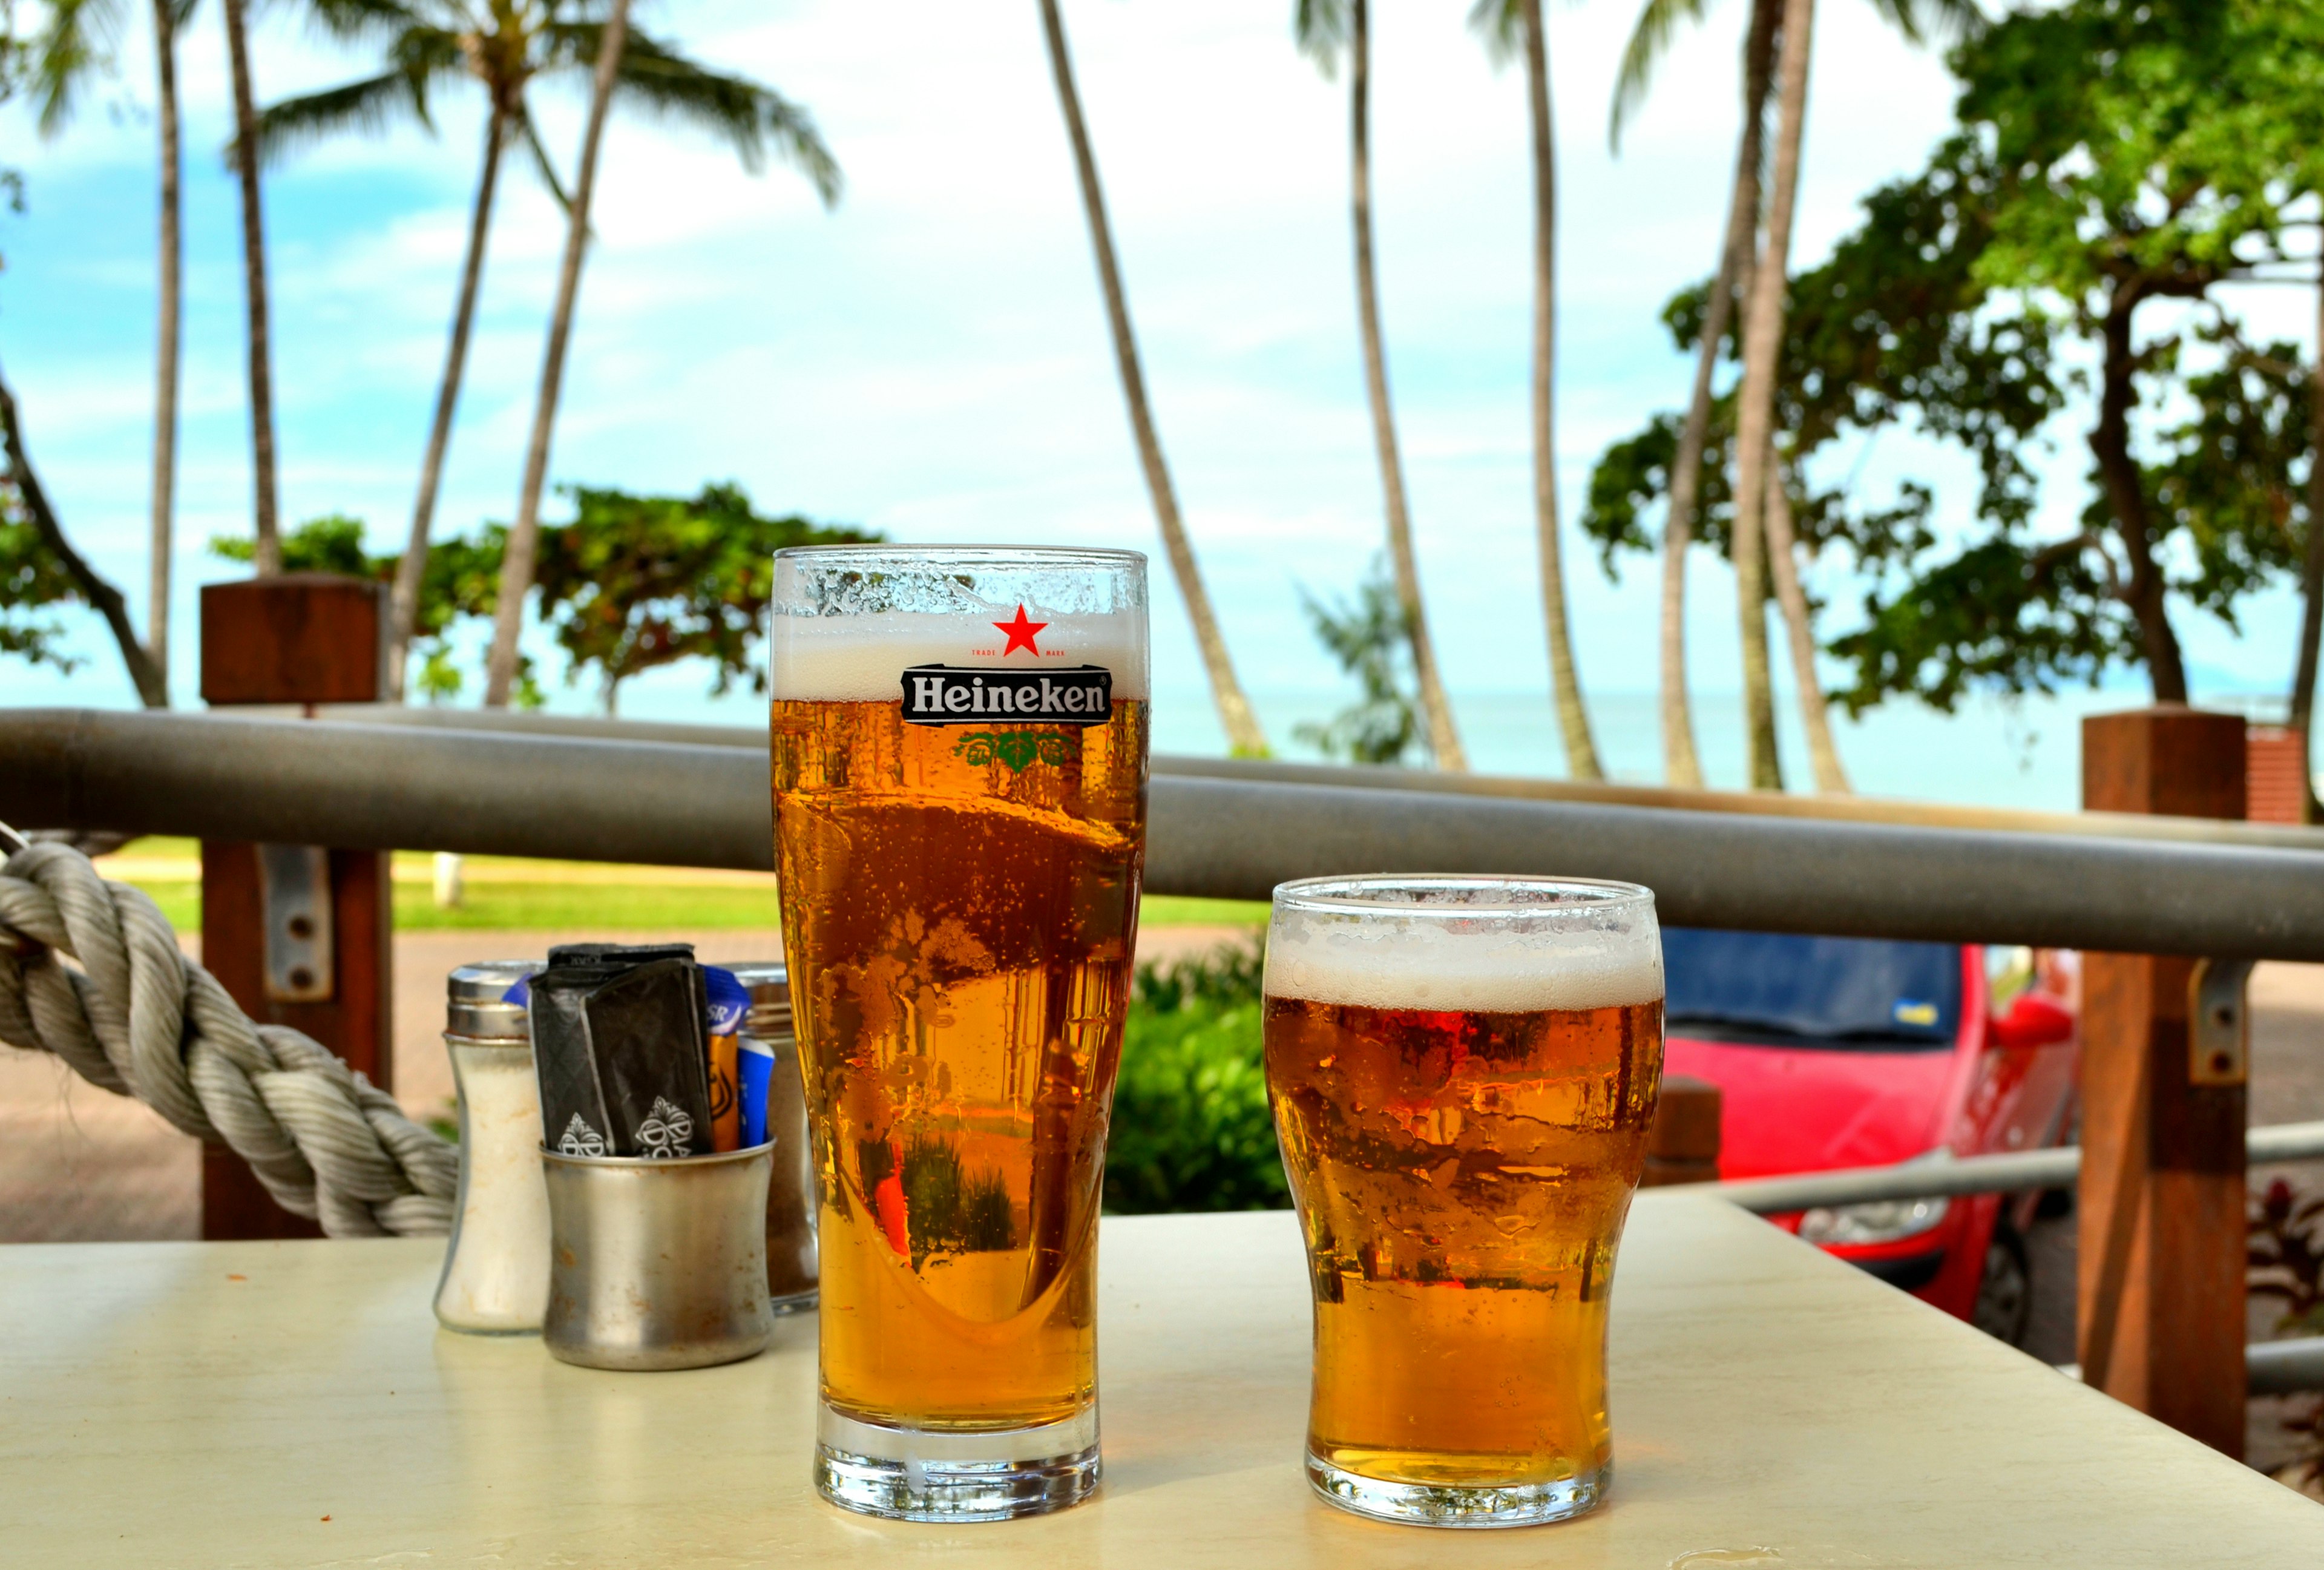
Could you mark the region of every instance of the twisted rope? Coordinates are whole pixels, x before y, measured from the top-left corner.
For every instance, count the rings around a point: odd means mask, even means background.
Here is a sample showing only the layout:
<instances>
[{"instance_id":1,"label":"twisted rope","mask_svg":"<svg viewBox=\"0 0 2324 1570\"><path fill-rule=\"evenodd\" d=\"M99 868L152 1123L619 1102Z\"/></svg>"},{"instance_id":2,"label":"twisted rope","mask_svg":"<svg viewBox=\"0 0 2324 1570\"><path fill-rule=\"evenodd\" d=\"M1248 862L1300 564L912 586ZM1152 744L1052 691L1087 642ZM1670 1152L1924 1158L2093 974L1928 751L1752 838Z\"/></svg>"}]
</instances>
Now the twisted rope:
<instances>
[{"instance_id":1,"label":"twisted rope","mask_svg":"<svg viewBox=\"0 0 2324 1570\"><path fill-rule=\"evenodd\" d=\"M86 855L60 844L32 844L0 863L0 1043L56 1055L90 1083L146 1103L180 1131L226 1144L243 1157L278 1204L337 1236L441 1234L449 1229L458 1168L455 1147L408 1119L395 1101L313 1039L290 1028L253 1023L209 973L180 954L171 926L143 891L100 878Z\"/></svg>"}]
</instances>

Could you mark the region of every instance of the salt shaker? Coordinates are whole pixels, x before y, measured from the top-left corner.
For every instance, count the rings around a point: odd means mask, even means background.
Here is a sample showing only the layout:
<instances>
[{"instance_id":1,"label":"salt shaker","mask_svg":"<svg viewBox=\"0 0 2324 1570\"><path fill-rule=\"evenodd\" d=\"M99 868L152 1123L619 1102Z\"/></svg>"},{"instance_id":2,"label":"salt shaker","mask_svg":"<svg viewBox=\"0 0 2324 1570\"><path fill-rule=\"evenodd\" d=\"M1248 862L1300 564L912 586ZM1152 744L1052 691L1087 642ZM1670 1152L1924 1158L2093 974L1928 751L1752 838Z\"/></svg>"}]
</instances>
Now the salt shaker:
<instances>
[{"instance_id":1,"label":"salt shaker","mask_svg":"<svg viewBox=\"0 0 2324 1570\"><path fill-rule=\"evenodd\" d=\"M776 1313L795 1312L816 1306L819 1279L813 1154L808 1135L804 1092L786 967L781 963L746 963L727 966L749 993L752 1002L742 1032L769 1048L773 1056L768 1097L767 1133L773 1146L765 1242L770 1293Z\"/></svg>"},{"instance_id":2,"label":"salt shaker","mask_svg":"<svg viewBox=\"0 0 2324 1570\"><path fill-rule=\"evenodd\" d=\"M459 1168L456 1211L434 1307L442 1326L472 1334L537 1334L542 1327L549 1296L550 1224L541 1159L543 1128L526 1009L503 998L515 983L542 967L538 960L486 962L461 966L449 974L447 1041L458 1095Z\"/></svg>"}]
</instances>

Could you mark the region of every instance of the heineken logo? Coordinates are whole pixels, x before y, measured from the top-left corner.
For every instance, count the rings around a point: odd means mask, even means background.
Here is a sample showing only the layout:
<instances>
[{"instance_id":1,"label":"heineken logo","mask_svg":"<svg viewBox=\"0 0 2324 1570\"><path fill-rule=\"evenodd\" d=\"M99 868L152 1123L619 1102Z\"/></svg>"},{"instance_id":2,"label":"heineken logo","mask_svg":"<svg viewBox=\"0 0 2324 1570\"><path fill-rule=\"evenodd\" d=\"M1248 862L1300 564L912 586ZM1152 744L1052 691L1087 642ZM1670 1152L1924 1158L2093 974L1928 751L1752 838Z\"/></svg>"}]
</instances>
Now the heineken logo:
<instances>
[{"instance_id":1,"label":"heineken logo","mask_svg":"<svg viewBox=\"0 0 2324 1570\"><path fill-rule=\"evenodd\" d=\"M1086 665L1059 670L975 668L933 664L907 668L901 674L904 720L910 724L941 725L990 724L997 718L1075 726L1100 725L1110 720L1111 672L1105 667Z\"/></svg>"},{"instance_id":2,"label":"heineken logo","mask_svg":"<svg viewBox=\"0 0 2324 1570\"><path fill-rule=\"evenodd\" d=\"M1063 767L1071 756L1067 740L1053 732L1029 731L979 732L964 736L954 746L954 753L973 766L985 766L998 760L1013 773L1019 773L1036 761Z\"/></svg>"}]
</instances>

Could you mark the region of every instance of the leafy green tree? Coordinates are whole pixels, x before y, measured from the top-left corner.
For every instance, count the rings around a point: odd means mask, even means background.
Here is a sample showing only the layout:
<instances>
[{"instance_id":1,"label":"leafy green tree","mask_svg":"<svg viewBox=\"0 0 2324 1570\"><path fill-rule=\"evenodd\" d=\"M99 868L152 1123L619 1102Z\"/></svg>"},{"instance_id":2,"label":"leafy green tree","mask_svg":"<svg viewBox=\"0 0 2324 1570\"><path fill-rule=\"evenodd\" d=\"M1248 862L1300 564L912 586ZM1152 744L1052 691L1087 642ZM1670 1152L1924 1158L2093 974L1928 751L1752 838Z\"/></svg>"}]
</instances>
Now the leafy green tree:
<instances>
[{"instance_id":1,"label":"leafy green tree","mask_svg":"<svg viewBox=\"0 0 2324 1570\"><path fill-rule=\"evenodd\" d=\"M547 631L567 657L568 685L593 672L607 713L614 713L620 684L644 671L689 658L711 663L713 693L724 694L739 681L764 693L765 675L758 647L771 596L771 556L794 545L862 542L881 538L866 531L756 513L740 485L707 485L696 498L641 496L613 489L571 488L575 519L542 529L534 579ZM434 540L420 577L412 651L420 662L415 687L432 702L450 701L466 684L454 651L456 627L495 618L509 531L505 523L487 522L475 534ZM363 520L332 513L306 522L282 538L284 570L328 572L393 582L401 559L366 551ZM518 707L540 707L543 699L532 658L521 660L514 686ZM254 540L214 539L209 549L223 559L247 562Z\"/></svg>"},{"instance_id":2,"label":"leafy green tree","mask_svg":"<svg viewBox=\"0 0 2324 1570\"><path fill-rule=\"evenodd\" d=\"M2018 14L1956 51L1963 132L1938 157L1991 185L1993 238L1978 266L1985 283L2031 299L2055 300L2098 353L2097 417L2087 435L2099 492L2071 545L2076 564L2102 585L2110 623L2119 617L2160 701L2185 701L2187 677L2166 603L2176 593L2215 611L2237 591L2209 568L2175 570L2164 544L2177 528L2153 495L2154 478L2132 428L2146 388L2171 381L2176 334L2142 341L2141 324L2156 301L2214 301L2218 284L2285 265L2289 213L2324 189L2324 13L2304 0L2080 0L2057 11Z\"/></svg>"},{"instance_id":3,"label":"leafy green tree","mask_svg":"<svg viewBox=\"0 0 2324 1570\"><path fill-rule=\"evenodd\" d=\"M1439 768L1463 772L1468 767L1426 624L1400 456L1389 393L1376 279L1371 212L1369 0L1296 0L1294 29L1300 46L1329 76L1334 74L1343 51L1350 66L1351 212L1359 327L1397 591L1410 633L1411 651L1432 758Z\"/></svg>"},{"instance_id":4,"label":"leafy green tree","mask_svg":"<svg viewBox=\"0 0 2324 1570\"><path fill-rule=\"evenodd\" d=\"M682 660L703 659L713 666L713 691L723 695L739 681L762 695L766 690L765 665L754 653L771 601L773 553L791 546L860 542L880 538L862 530L817 525L798 515L766 516L755 512L741 485L709 485L695 498L638 496L616 490L573 487L576 515L571 523L543 530L536 572L542 619L568 660L568 682L594 670L606 714L615 713L620 684L644 671Z\"/></svg>"},{"instance_id":5,"label":"leafy green tree","mask_svg":"<svg viewBox=\"0 0 2324 1570\"><path fill-rule=\"evenodd\" d=\"M1854 672L1837 700L1854 712L1902 695L1949 710L1971 690L2037 691L2092 680L2116 660L2146 665L2159 698L2184 697L2184 673L2164 603L2171 598L2231 618L2237 598L2297 561L2307 530L2293 476L2313 409L2296 394L2305 371L2283 350L2244 345L2218 284L2282 271L2284 209L2313 196L2324 92L2314 82L2319 19L2306 7L2269 0L2172 8L2082 0L2063 9L2010 16L1957 48L1962 126L1917 174L1867 199L1865 220L1823 265L1790 281L1775 405L1779 457L1808 545L1842 545L1871 579L1858 627L1828 645ZM1969 531L1937 529L1924 486L1886 509L1853 511L1845 487L1813 493L1801 478L1819 449L1894 428L1914 429L1967 451L1981 473ZM1609 550L1641 547L1640 509L1666 488L1672 422L1665 418L1601 460L1585 526ZM2078 532L2048 539L2033 525L2039 482L2027 459L2051 420L2078 406L2089 415L2093 490ZM2138 307L2168 298L2195 306L2150 337L2132 330ZM1696 341L1703 290L1674 300L1668 319L1682 342ZM1705 533L1730 550L1732 497L1711 491ZM2079 402L2075 353L2097 361L2096 410ZM1721 408L1713 445L1732 444L1736 416Z\"/></svg>"},{"instance_id":6,"label":"leafy green tree","mask_svg":"<svg viewBox=\"0 0 2324 1570\"><path fill-rule=\"evenodd\" d=\"M190 19L194 0L151 0L155 55L159 147L159 282L153 473L151 502L148 614L144 645L166 682L174 527L174 499L182 305L181 126L177 89L176 37ZM94 77L112 65L111 47L123 27L124 0L51 0L46 24L33 47L32 82L42 134L51 136L66 126Z\"/></svg>"},{"instance_id":7,"label":"leafy green tree","mask_svg":"<svg viewBox=\"0 0 2324 1570\"><path fill-rule=\"evenodd\" d=\"M473 81L484 94L487 108L484 146L446 359L423 459L406 554L413 568L397 576L392 610L391 688L400 691L406 649L419 630L420 580L468 349L502 155L512 143L521 146L560 204L568 200L539 134L528 95L536 80L579 75L595 68L604 36L606 0L310 0L320 26L343 42L378 45L385 68L376 75L272 105L258 118L259 146L269 159L346 130L377 134L406 117L433 131L433 96L446 87ZM798 166L827 206L840 194L840 170L807 111L769 87L699 64L666 42L629 29L614 77L617 100L708 132L730 143L746 170L757 174L771 155Z\"/></svg>"},{"instance_id":8,"label":"leafy green tree","mask_svg":"<svg viewBox=\"0 0 2324 1570\"><path fill-rule=\"evenodd\" d=\"M1323 725L1303 724L1296 728L1297 738L1328 756L1360 764L1402 764L1425 740L1411 676L1409 624L1395 585L1377 560L1351 602L1327 603L1302 591L1303 607L1320 642L1360 687L1360 700Z\"/></svg>"}]
</instances>

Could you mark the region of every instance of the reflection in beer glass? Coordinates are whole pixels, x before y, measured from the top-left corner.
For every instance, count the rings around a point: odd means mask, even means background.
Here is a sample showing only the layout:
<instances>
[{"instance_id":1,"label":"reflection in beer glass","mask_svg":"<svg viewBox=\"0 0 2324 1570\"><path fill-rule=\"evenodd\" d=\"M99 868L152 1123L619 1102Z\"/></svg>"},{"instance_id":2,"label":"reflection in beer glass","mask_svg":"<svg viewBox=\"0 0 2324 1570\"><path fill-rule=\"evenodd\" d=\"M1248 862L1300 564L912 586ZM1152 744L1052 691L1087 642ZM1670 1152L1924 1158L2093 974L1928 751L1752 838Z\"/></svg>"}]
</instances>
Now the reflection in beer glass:
<instances>
[{"instance_id":1,"label":"reflection in beer glass","mask_svg":"<svg viewBox=\"0 0 2324 1570\"><path fill-rule=\"evenodd\" d=\"M1663 974L1652 893L1638 886L1580 880L1380 877L1296 882L1276 889L1265 972L1265 1052L1270 1097L1310 1261L1315 1344L1306 1468L1313 1486L1332 1504L1379 1519L1444 1526L1522 1525L1563 1519L1594 1508L1611 1477L1605 1370L1607 1299L1620 1230L1642 1167L1661 1067Z\"/></svg>"},{"instance_id":2,"label":"reflection in beer glass","mask_svg":"<svg viewBox=\"0 0 2324 1570\"><path fill-rule=\"evenodd\" d=\"M1094 1317L1097 1221L1104 1144L1130 985L1143 845L1148 729L1146 564L1135 552L851 546L779 552L771 622L771 766L783 928L814 1152L821 1245L819 1490L835 1504L910 1520L995 1519L1062 1508L1085 1497L1099 1479Z\"/></svg>"}]
</instances>

